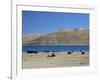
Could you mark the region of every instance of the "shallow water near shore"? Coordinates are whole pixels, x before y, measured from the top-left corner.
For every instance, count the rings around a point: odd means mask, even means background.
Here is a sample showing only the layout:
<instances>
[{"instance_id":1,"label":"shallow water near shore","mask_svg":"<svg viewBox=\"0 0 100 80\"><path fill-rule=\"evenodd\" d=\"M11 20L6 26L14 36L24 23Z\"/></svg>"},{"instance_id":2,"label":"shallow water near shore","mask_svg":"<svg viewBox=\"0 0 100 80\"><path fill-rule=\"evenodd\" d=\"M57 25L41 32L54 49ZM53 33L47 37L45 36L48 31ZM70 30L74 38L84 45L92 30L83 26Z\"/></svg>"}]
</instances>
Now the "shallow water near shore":
<instances>
[{"instance_id":1,"label":"shallow water near shore","mask_svg":"<svg viewBox=\"0 0 100 80\"><path fill-rule=\"evenodd\" d=\"M58 52L65 51L89 51L89 46L87 45L47 45L49 46L45 45L44 46L42 45L43 46L39 45L34 45L36 46L30 45L24 45L23 47L22 45L22 50L23 52L32 51L39 51L37 52L41 51L39 52L50 51L60 51Z\"/></svg>"}]
</instances>

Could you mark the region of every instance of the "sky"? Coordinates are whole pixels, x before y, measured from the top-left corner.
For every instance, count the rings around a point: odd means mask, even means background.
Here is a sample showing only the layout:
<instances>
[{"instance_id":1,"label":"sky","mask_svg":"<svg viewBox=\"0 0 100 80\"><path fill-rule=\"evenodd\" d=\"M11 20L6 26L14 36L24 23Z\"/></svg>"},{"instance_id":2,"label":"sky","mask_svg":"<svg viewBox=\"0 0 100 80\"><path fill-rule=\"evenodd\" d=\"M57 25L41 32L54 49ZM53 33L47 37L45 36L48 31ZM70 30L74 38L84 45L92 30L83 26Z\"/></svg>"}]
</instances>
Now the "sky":
<instances>
[{"instance_id":1,"label":"sky","mask_svg":"<svg viewBox=\"0 0 100 80\"><path fill-rule=\"evenodd\" d=\"M32 34L43 34L48 33L55 32L62 28L65 29L74 29L83 28L85 29L89 27L89 14L87 13L72 13L56 12L45 12L41 11L43 12L37 11L22 11L22 31L23 35Z\"/></svg>"}]
</instances>

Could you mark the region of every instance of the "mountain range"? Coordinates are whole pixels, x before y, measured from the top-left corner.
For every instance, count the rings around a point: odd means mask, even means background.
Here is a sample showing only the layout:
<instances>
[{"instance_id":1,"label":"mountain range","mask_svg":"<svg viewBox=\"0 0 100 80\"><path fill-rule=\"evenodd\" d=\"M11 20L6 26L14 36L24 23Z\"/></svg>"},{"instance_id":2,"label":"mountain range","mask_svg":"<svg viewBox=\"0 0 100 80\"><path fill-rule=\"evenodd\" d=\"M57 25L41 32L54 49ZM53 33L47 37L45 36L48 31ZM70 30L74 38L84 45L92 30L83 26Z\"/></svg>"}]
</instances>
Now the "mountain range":
<instances>
[{"instance_id":1,"label":"mountain range","mask_svg":"<svg viewBox=\"0 0 100 80\"><path fill-rule=\"evenodd\" d=\"M58 31L46 34L33 34L25 36L23 36L23 41L22 39L23 45L88 45L89 43L89 29L75 29L69 30L65 29L61 29Z\"/></svg>"}]
</instances>

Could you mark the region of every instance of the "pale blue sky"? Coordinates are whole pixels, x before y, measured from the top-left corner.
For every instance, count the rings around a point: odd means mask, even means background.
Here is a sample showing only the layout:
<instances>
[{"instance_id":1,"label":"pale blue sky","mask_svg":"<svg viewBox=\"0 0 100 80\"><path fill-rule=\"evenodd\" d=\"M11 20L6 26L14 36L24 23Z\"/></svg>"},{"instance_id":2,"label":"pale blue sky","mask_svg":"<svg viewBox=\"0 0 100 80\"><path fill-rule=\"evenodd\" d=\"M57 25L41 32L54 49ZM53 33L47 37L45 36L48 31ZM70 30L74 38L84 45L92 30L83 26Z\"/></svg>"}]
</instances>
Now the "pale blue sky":
<instances>
[{"instance_id":1,"label":"pale blue sky","mask_svg":"<svg viewBox=\"0 0 100 80\"><path fill-rule=\"evenodd\" d=\"M60 28L69 29L84 28L84 29L89 27L89 14L83 13L69 13L53 12L47 12L31 11L22 11L22 24L23 30L22 28L23 32L23 35L29 34L33 34L42 33L42 34L47 33L54 32L60 29Z\"/></svg>"}]
</instances>

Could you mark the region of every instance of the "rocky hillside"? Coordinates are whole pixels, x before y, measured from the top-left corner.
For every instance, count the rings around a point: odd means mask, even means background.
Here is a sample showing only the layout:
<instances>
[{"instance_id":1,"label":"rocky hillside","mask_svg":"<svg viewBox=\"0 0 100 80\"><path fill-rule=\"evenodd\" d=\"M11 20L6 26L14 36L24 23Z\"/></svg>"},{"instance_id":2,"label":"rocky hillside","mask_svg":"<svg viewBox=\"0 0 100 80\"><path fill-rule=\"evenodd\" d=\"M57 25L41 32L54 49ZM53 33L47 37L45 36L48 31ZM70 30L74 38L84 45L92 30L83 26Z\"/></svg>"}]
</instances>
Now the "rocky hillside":
<instances>
[{"instance_id":1,"label":"rocky hillside","mask_svg":"<svg viewBox=\"0 0 100 80\"><path fill-rule=\"evenodd\" d=\"M39 36L34 38L32 38L32 36L30 42L28 39L27 42L28 40L27 44L34 45L53 45L51 44L56 45L86 45L84 44L88 45L89 43L89 30L87 29L83 30L62 30L55 32L44 35Z\"/></svg>"},{"instance_id":2,"label":"rocky hillside","mask_svg":"<svg viewBox=\"0 0 100 80\"><path fill-rule=\"evenodd\" d=\"M35 39L43 35L44 34L30 34L32 35L23 36L22 43L25 44L29 44L30 43Z\"/></svg>"}]
</instances>

